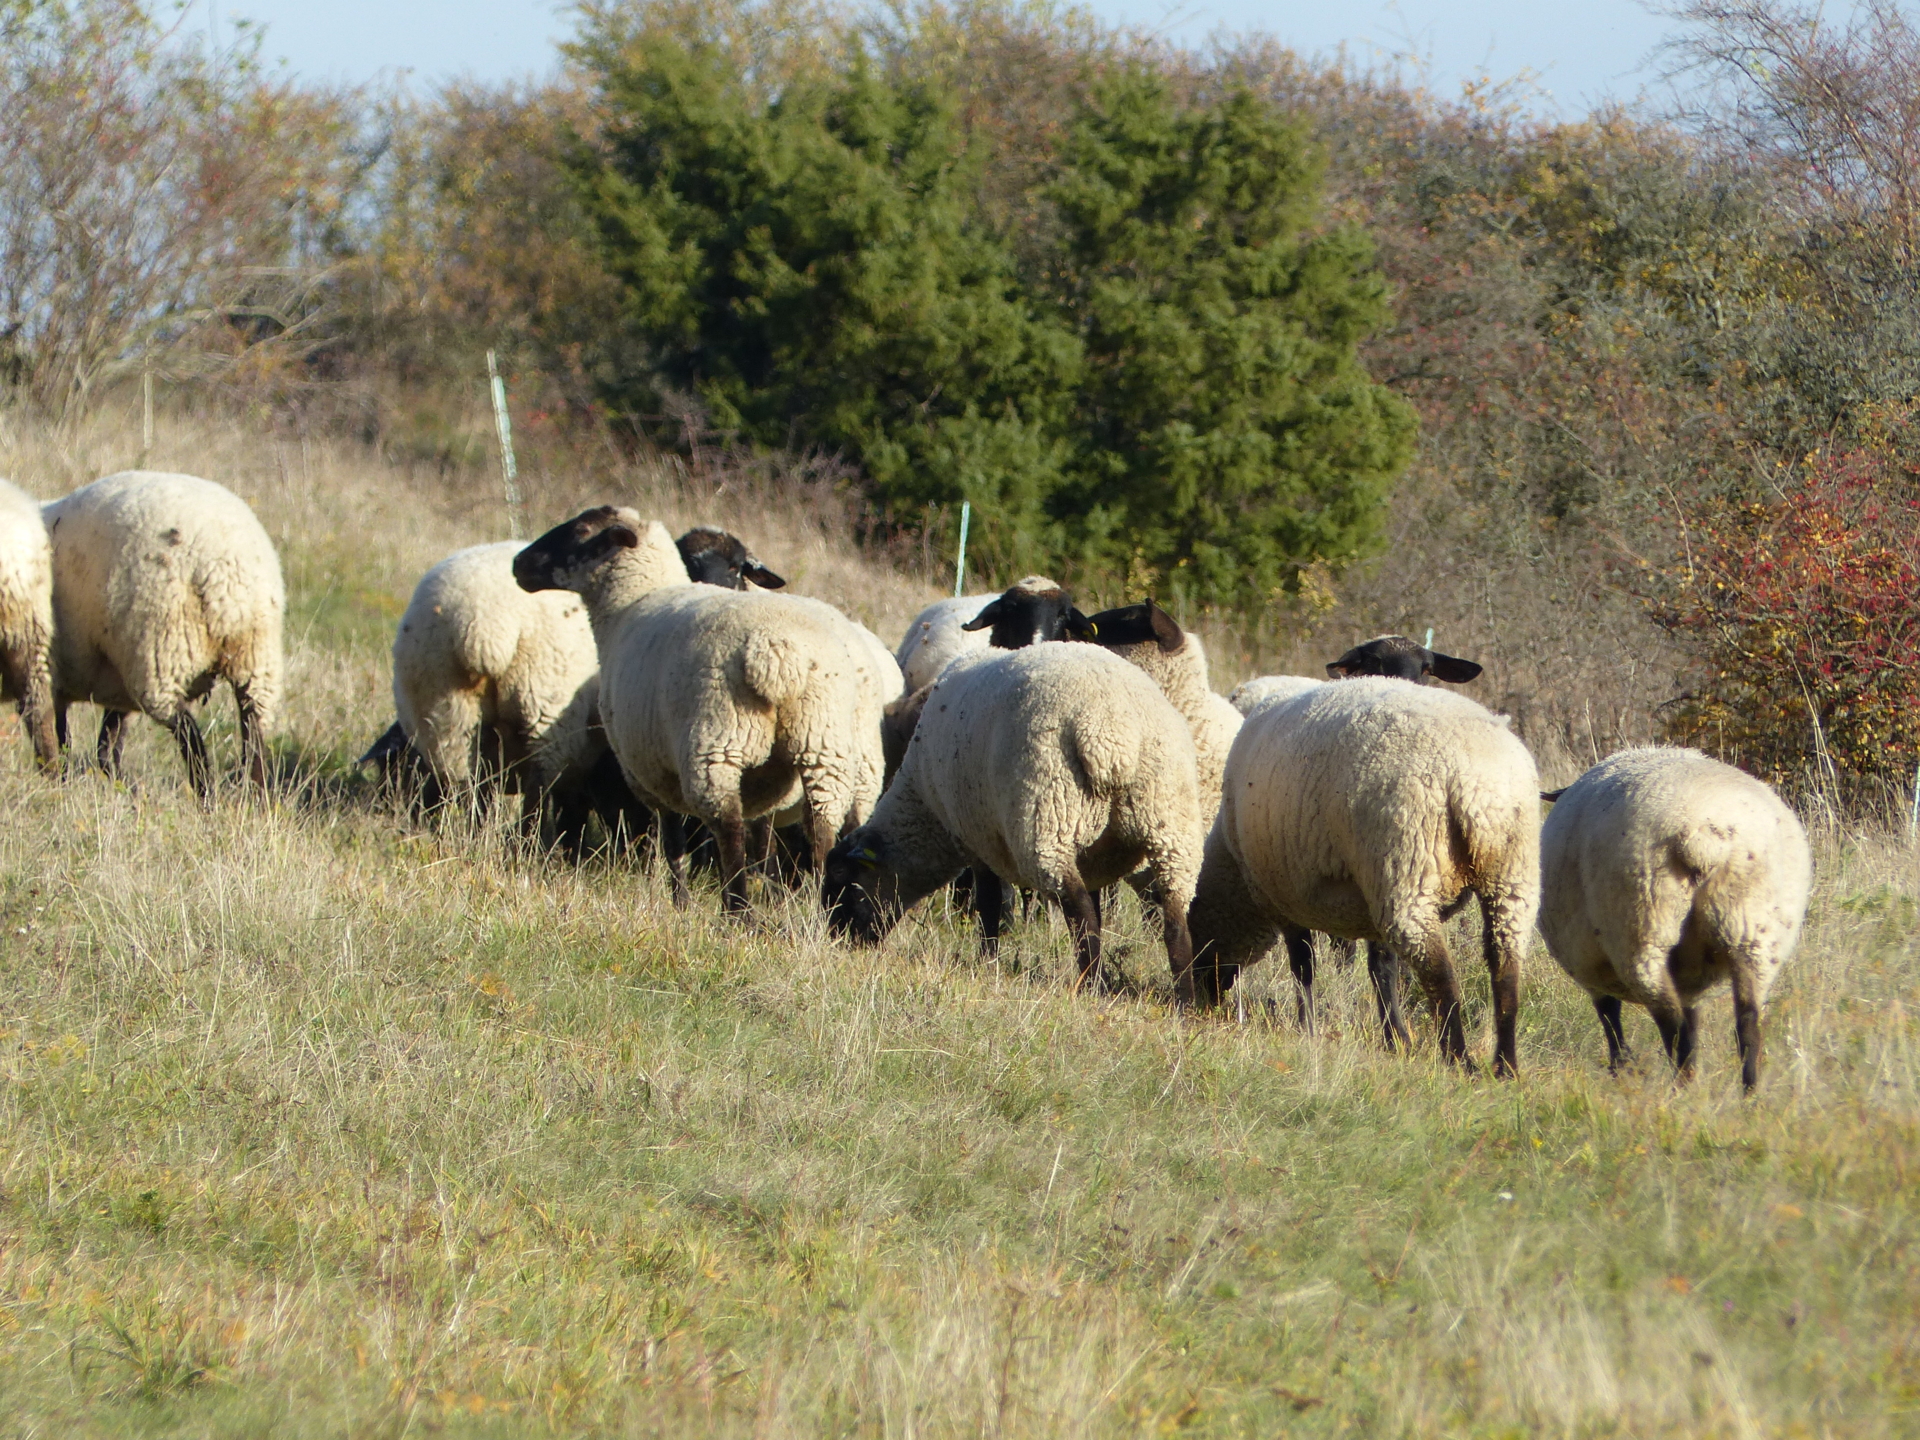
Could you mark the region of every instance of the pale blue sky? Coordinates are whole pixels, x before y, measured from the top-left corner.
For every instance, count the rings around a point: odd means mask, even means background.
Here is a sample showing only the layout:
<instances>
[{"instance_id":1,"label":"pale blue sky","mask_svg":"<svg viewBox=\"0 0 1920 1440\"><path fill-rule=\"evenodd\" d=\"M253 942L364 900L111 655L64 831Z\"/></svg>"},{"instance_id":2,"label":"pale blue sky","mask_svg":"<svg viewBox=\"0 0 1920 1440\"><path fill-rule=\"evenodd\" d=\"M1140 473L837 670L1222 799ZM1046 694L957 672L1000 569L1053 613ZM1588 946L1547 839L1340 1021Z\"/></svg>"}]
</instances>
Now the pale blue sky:
<instances>
[{"instance_id":1,"label":"pale blue sky","mask_svg":"<svg viewBox=\"0 0 1920 1440\"><path fill-rule=\"evenodd\" d=\"M1356 59L1416 57L1436 90L1450 95L1481 75L1504 78L1531 71L1536 86L1535 109L1579 115L1603 97L1630 101L1655 75L1645 61L1668 27L1636 0L1559 0L1352 0L1344 5L1283 0L1093 0L1099 16L1155 30L1180 41L1202 42L1214 31L1265 30L1300 51L1329 54L1344 44ZM187 31L206 30L209 4L222 32L242 15L266 25L266 54L310 78L361 81L403 70L424 86L459 74L495 81L539 73L552 65L555 45L571 28L566 7L535 0L196 0L182 22Z\"/></svg>"}]
</instances>

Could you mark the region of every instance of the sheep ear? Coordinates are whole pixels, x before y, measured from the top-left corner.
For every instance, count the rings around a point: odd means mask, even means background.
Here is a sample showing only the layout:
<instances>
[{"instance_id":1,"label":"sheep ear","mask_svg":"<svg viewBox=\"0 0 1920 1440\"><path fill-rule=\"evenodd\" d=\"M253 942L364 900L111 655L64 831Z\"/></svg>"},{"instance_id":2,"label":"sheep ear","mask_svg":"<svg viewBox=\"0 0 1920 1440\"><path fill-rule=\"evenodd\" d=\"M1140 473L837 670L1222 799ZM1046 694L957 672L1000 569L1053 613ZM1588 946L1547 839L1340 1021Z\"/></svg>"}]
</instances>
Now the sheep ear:
<instances>
[{"instance_id":1,"label":"sheep ear","mask_svg":"<svg viewBox=\"0 0 1920 1440\"><path fill-rule=\"evenodd\" d=\"M783 577L774 572L749 554L742 568L742 573L755 584L766 589L783 589L786 583Z\"/></svg>"},{"instance_id":2,"label":"sheep ear","mask_svg":"<svg viewBox=\"0 0 1920 1440\"><path fill-rule=\"evenodd\" d=\"M1171 652L1180 648L1185 638L1183 630L1170 614L1149 599L1147 603L1154 638L1163 652Z\"/></svg>"},{"instance_id":3,"label":"sheep ear","mask_svg":"<svg viewBox=\"0 0 1920 1440\"><path fill-rule=\"evenodd\" d=\"M849 848L846 858L865 869L876 869L880 860L879 852L876 846L870 842L863 842Z\"/></svg>"},{"instance_id":4,"label":"sheep ear","mask_svg":"<svg viewBox=\"0 0 1920 1440\"><path fill-rule=\"evenodd\" d=\"M976 631L988 628L995 624L1001 616L1003 608L1002 600L997 598L982 609L973 619L964 623L961 628L965 631Z\"/></svg>"},{"instance_id":5,"label":"sheep ear","mask_svg":"<svg viewBox=\"0 0 1920 1440\"><path fill-rule=\"evenodd\" d=\"M1462 684L1472 681L1482 673L1483 667L1477 663L1431 651L1430 673L1440 680L1455 684Z\"/></svg>"},{"instance_id":6,"label":"sheep ear","mask_svg":"<svg viewBox=\"0 0 1920 1440\"><path fill-rule=\"evenodd\" d=\"M1069 606L1064 627L1066 635L1069 640L1098 643L1098 627L1085 615L1075 607Z\"/></svg>"},{"instance_id":7,"label":"sheep ear","mask_svg":"<svg viewBox=\"0 0 1920 1440\"><path fill-rule=\"evenodd\" d=\"M636 548L640 542L640 536L634 528L623 523L616 522L608 526L601 532L607 543L624 548Z\"/></svg>"},{"instance_id":8,"label":"sheep ear","mask_svg":"<svg viewBox=\"0 0 1920 1440\"><path fill-rule=\"evenodd\" d=\"M1330 679L1336 680L1346 678L1349 673L1348 668L1339 661L1327 663L1325 668Z\"/></svg>"}]
</instances>

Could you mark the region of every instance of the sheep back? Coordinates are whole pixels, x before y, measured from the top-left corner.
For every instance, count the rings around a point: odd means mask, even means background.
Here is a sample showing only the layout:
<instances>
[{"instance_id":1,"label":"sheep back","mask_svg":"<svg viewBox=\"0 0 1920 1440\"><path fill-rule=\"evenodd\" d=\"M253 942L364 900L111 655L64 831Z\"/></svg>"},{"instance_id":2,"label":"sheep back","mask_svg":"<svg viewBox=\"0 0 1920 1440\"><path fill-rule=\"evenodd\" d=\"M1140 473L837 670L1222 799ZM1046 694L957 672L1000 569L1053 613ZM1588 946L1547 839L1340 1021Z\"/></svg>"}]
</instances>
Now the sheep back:
<instances>
[{"instance_id":1,"label":"sheep back","mask_svg":"<svg viewBox=\"0 0 1920 1440\"><path fill-rule=\"evenodd\" d=\"M1759 1003L1797 946L1811 885L1811 853L1801 822L1768 785L1734 768L1688 748L1645 748L1620 752L1598 764L1562 793L1543 825L1540 928L1555 959L1586 991L1647 1005L1670 983L1683 1005L1742 965L1749 966Z\"/></svg>"},{"instance_id":2,"label":"sheep back","mask_svg":"<svg viewBox=\"0 0 1920 1440\"><path fill-rule=\"evenodd\" d=\"M1210 689L1209 669L1202 640L1195 632L1185 631L1181 645L1169 653L1153 641L1104 647L1148 674L1187 722L1194 741L1203 806L1217 808L1226 758L1242 722L1240 711Z\"/></svg>"},{"instance_id":3,"label":"sheep back","mask_svg":"<svg viewBox=\"0 0 1920 1440\"><path fill-rule=\"evenodd\" d=\"M1265 951L1283 924L1349 939L1382 939L1397 946L1435 935L1439 917L1471 889L1498 903L1504 926L1521 936L1532 924L1539 896L1538 783L1533 759L1502 719L1461 696L1396 680L1358 679L1317 687L1257 710L1241 729L1227 761L1222 799L1193 912L1196 945L1205 934L1231 963Z\"/></svg>"},{"instance_id":4,"label":"sheep back","mask_svg":"<svg viewBox=\"0 0 1920 1440\"><path fill-rule=\"evenodd\" d=\"M989 648L989 634L985 631L967 631L960 628L998 597L997 592L944 599L927 606L910 624L895 657L903 675L903 693L910 693L932 683L951 660L962 654L972 654Z\"/></svg>"},{"instance_id":5,"label":"sheep back","mask_svg":"<svg viewBox=\"0 0 1920 1440\"><path fill-rule=\"evenodd\" d=\"M472 737L480 724L497 725L517 735L539 755L539 767L549 781L571 766L590 762L587 718L593 706L598 657L584 605L577 595L562 591L525 592L515 583L511 566L521 544L506 542L465 548L437 564L419 582L398 627L393 649L395 703L403 730L441 778L464 778L470 773Z\"/></svg>"},{"instance_id":6,"label":"sheep back","mask_svg":"<svg viewBox=\"0 0 1920 1440\"><path fill-rule=\"evenodd\" d=\"M222 486L190 475L132 471L104 477L42 508L53 549L55 630L53 655L56 695L166 718L207 693L217 676L250 695L262 725L269 723L279 696L283 667L284 586L276 550L248 504Z\"/></svg>"},{"instance_id":7,"label":"sheep back","mask_svg":"<svg viewBox=\"0 0 1920 1440\"><path fill-rule=\"evenodd\" d=\"M1317 678L1287 675L1253 677L1240 683L1228 696L1228 701L1244 718L1269 704L1293 698L1327 683Z\"/></svg>"},{"instance_id":8,"label":"sheep back","mask_svg":"<svg viewBox=\"0 0 1920 1440\"><path fill-rule=\"evenodd\" d=\"M1043 645L962 658L949 665L929 694L896 781L875 809L872 825L884 831L893 820L909 830L933 826L950 838L949 849L905 898L910 903L973 860L1001 878L1049 893L1059 893L1074 875L1096 890L1149 863L1183 911L1197 879L1202 824L1191 736L1181 717L1143 672L1093 645Z\"/></svg>"},{"instance_id":9,"label":"sheep back","mask_svg":"<svg viewBox=\"0 0 1920 1440\"><path fill-rule=\"evenodd\" d=\"M749 817L792 806L804 777L822 810L865 816L880 788L879 714L882 702L871 678L872 663L850 622L820 613L831 607L775 592L736 592L683 584L656 589L630 605L622 617L617 643L602 646L601 711L607 737L637 794L658 806L707 818L721 812L724 797L711 778L718 769L740 769L743 812Z\"/></svg>"}]
</instances>

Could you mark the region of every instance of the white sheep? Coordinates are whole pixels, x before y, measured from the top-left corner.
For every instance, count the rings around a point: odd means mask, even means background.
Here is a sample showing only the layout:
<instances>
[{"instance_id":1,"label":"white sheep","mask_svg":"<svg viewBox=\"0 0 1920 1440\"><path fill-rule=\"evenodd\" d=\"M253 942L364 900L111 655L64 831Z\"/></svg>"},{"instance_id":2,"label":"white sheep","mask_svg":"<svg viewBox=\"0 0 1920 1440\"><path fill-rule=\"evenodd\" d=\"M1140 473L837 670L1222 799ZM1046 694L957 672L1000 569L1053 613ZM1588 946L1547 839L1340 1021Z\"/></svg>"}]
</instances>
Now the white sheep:
<instances>
[{"instance_id":1,"label":"white sheep","mask_svg":"<svg viewBox=\"0 0 1920 1440\"><path fill-rule=\"evenodd\" d=\"M1170 614L1151 600L1098 613L1091 620L1096 642L1147 672L1189 724L1196 750L1203 810L1209 816L1218 808L1222 775L1228 752L1243 720L1242 712L1212 690L1204 647L1199 635L1181 628Z\"/></svg>"},{"instance_id":2,"label":"white sheep","mask_svg":"<svg viewBox=\"0 0 1920 1440\"><path fill-rule=\"evenodd\" d=\"M51 545L38 502L10 483L0 480L0 681L4 681L3 697L15 700L41 770L58 768L58 744L52 695L50 650L53 625L53 590Z\"/></svg>"},{"instance_id":3,"label":"white sheep","mask_svg":"<svg viewBox=\"0 0 1920 1440\"><path fill-rule=\"evenodd\" d=\"M595 635L601 670L599 709L608 742L636 796L663 812L662 837L678 905L686 902L684 835L674 816L695 815L712 829L719 844L727 909L746 908L746 822L802 801L816 870L839 831L864 819L881 787L879 699L872 652L848 621L821 613L831 607L770 592L734 592L692 583L665 529L627 509L603 505L555 528L522 550L513 563L516 581L527 591L563 589L582 595Z\"/></svg>"},{"instance_id":4,"label":"white sheep","mask_svg":"<svg viewBox=\"0 0 1920 1440\"><path fill-rule=\"evenodd\" d=\"M361 759L390 769L416 759L425 773L428 808L472 784L474 752L507 792L521 794L523 834L534 835L544 803L555 815L555 839L570 855L579 853L589 815L599 812L612 832L642 833L651 819L620 779L597 719L598 656L583 602L562 590L531 594L517 585L511 567L519 541L463 549L437 565L418 583L392 646L397 722ZM727 588L743 588L749 580L771 589L785 584L728 531L709 526L689 530L674 541L690 579Z\"/></svg>"},{"instance_id":5,"label":"white sheep","mask_svg":"<svg viewBox=\"0 0 1920 1440\"><path fill-rule=\"evenodd\" d=\"M1447 1057L1467 1063L1459 988L1441 924L1473 895L1480 900L1495 1010L1497 1072L1514 1073L1520 968L1539 897L1539 791L1534 761L1501 717L1458 695L1397 680L1368 678L1323 685L1256 711L1244 724L1228 760L1221 808L1210 836L1191 917L1197 956L1195 990L1203 1000L1217 1000L1239 971L1284 937L1306 1016L1311 1017L1313 962L1309 931L1372 941L1370 959L1389 1045L1407 1038L1398 1009L1398 965L1403 956L1422 979Z\"/></svg>"},{"instance_id":6,"label":"white sheep","mask_svg":"<svg viewBox=\"0 0 1920 1440\"><path fill-rule=\"evenodd\" d=\"M1245 718L1268 705L1293 698L1328 682L1309 677L1286 675L1253 677L1240 683L1228 696L1228 702Z\"/></svg>"},{"instance_id":7,"label":"white sheep","mask_svg":"<svg viewBox=\"0 0 1920 1440\"><path fill-rule=\"evenodd\" d=\"M119 773L126 717L143 711L174 733L197 793L210 799L213 779L203 736L190 708L224 678L236 697L242 758L257 785L268 784L265 736L279 698L283 672L284 587L277 553L248 504L215 482L183 474L131 471L107 476L42 507L53 550L54 601L53 684L56 727L64 746L68 705L89 700L105 709L97 747L101 765L111 776Z\"/></svg>"},{"instance_id":8,"label":"white sheep","mask_svg":"<svg viewBox=\"0 0 1920 1440\"><path fill-rule=\"evenodd\" d=\"M1607 1039L1610 1067L1617 1069L1624 1051L1622 1001L1645 1006L1658 1026L1666 1052L1684 1076L1692 1071L1697 1000L1706 990L1730 978L1744 1087L1756 1087L1761 1059L1761 1012L1770 988L1797 946L1811 887L1811 856L1804 828L1769 786L1734 768L1687 748L1646 748L1617 752L1561 792L1541 831L1542 899L1538 924L1556 961L1592 997Z\"/></svg>"},{"instance_id":9,"label":"white sheep","mask_svg":"<svg viewBox=\"0 0 1920 1440\"><path fill-rule=\"evenodd\" d=\"M522 827L536 824L541 793L568 770L593 764L590 717L597 689L598 659L592 630L580 598L562 591L528 594L514 581L513 561L523 545L510 541L464 548L433 566L416 586L393 642L393 693L400 727L428 772L427 804L434 807L473 785L475 751L507 792L522 795Z\"/></svg>"},{"instance_id":10,"label":"white sheep","mask_svg":"<svg viewBox=\"0 0 1920 1440\"><path fill-rule=\"evenodd\" d=\"M1195 880L1202 828L1191 735L1182 719L1144 673L1093 645L1046 644L955 659L933 686L899 772L867 822L834 848L821 892L833 931L875 944L906 908L971 867L1058 899L1068 919L1082 978L1098 977L1101 943L1099 890L1145 865L1162 918L1172 971L1183 978L1192 967L1185 915ZM984 946L997 945L1003 888L996 883L977 887Z\"/></svg>"},{"instance_id":11,"label":"white sheep","mask_svg":"<svg viewBox=\"0 0 1920 1440\"><path fill-rule=\"evenodd\" d=\"M990 642L983 630L970 630L964 627L998 596L990 593L943 599L926 606L910 624L895 657L904 677L903 694L911 694L932 683L951 660L958 655L986 650Z\"/></svg>"}]
</instances>

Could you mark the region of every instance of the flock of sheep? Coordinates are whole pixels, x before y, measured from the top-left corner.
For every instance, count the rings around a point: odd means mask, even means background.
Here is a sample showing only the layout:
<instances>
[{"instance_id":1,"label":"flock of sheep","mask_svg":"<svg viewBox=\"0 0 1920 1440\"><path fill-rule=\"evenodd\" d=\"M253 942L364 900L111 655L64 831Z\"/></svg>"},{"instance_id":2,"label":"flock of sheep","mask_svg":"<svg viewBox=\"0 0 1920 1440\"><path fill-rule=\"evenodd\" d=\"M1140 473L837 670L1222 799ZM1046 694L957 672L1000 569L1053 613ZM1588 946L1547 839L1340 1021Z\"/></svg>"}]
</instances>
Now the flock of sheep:
<instances>
[{"instance_id":1,"label":"flock of sheep","mask_svg":"<svg viewBox=\"0 0 1920 1440\"><path fill-rule=\"evenodd\" d=\"M938 602L915 620L897 653L830 604L784 593L784 582L725 530L668 531L625 507L587 511L535 540L460 550L422 578L394 641L396 723L366 755L431 810L498 790L520 796L523 834L577 856L596 815L614 842L656 826L676 905L686 905L693 821L712 839L727 910L747 909L751 872L776 864L783 842L815 876L831 932L871 945L920 898L961 882L992 952L1011 885L1040 895L1064 912L1084 982L1101 985L1102 892L1126 880L1159 915L1179 1003L1217 1005L1245 967L1284 941L1304 1025L1313 1024L1314 933L1365 943L1386 1044L1407 1044L1399 975L1409 965L1425 990L1442 1053L1470 1066L1444 920L1477 899L1494 1004L1496 1072L1514 1073L1520 966L1536 921L1557 961L1593 998L1615 1067L1623 1055L1622 1002L1647 1008L1681 1074L1690 1073L1698 997L1730 979L1744 1085L1758 1083L1761 1006L1799 937L1812 877L1808 841L1793 813L1761 782L1689 749L1626 750L1543 798L1532 758L1503 718L1429 679L1464 684L1480 667L1390 635L1353 648L1320 679L1271 675L1217 696L1200 639L1150 600L1086 617L1053 581L1031 576L1000 594ZM257 785L268 784L266 734L281 685L284 594L277 555L248 506L214 482L138 470L106 477L44 506L0 481L0 671L45 771L57 771L74 700L102 706L99 764L117 774L126 716L142 711L173 732L197 792L210 804L215 780L192 706L224 678L237 696L243 762Z\"/></svg>"}]
</instances>

